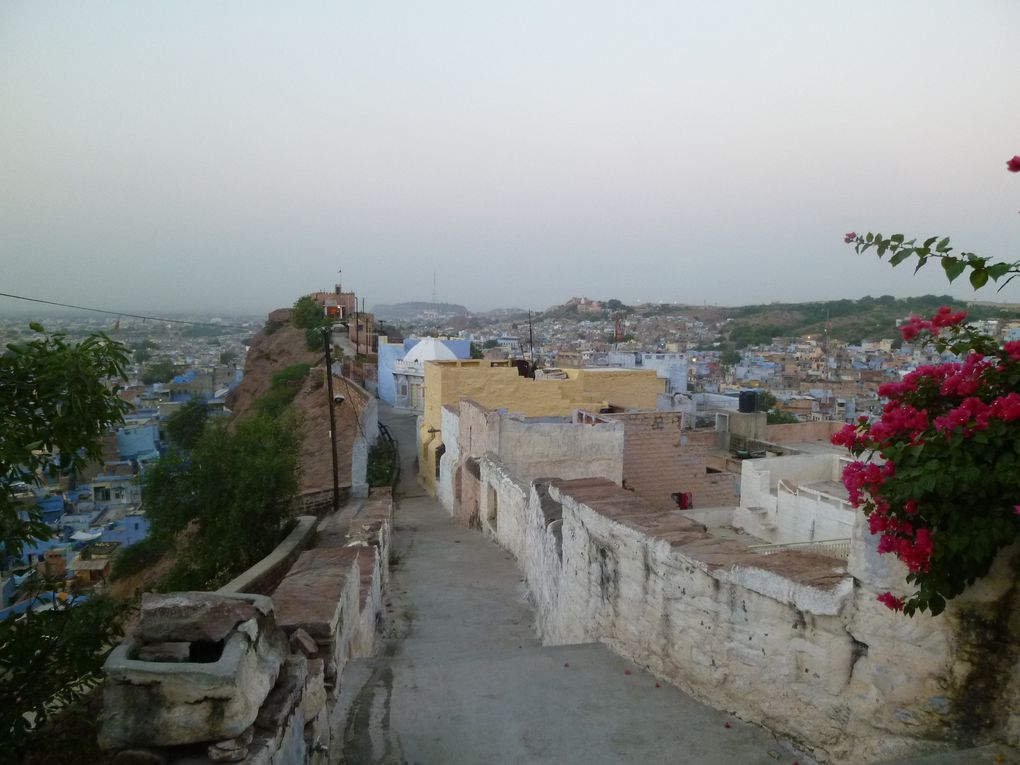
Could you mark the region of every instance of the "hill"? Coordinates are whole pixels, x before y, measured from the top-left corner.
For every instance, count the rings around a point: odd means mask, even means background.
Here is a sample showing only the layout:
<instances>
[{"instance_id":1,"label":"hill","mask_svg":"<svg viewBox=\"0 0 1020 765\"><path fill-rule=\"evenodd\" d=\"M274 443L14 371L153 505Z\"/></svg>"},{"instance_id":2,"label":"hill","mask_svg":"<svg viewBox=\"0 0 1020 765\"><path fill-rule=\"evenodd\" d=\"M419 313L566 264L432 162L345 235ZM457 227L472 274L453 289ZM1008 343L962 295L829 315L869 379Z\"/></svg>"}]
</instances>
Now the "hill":
<instances>
[{"instance_id":1,"label":"hill","mask_svg":"<svg viewBox=\"0 0 1020 765\"><path fill-rule=\"evenodd\" d=\"M377 304L372 308L372 312L377 318L394 322L405 321L420 318L427 314L433 314L444 317L457 316L462 316L470 313L466 307L458 304L423 302L403 302L395 304Z\"/></svg>"},{"instance_id":2,"label":"hill","mask_svg":"<svg viewBox=\"0 0 1020 765\"><path fill-rule=\"evenodd\" d=\"M780 303L719 309L724 318L729 319L723 334L738 347L767 343L775 336L798 336L823 333L828 329L831 338L853 343L868 339L897 338L896 322L914 314L924 316L932 314L940 305L949 305L955 310L967 310L971 319L1018 319L1020 315L1016 306L1006 307L960 301L948 295L926 295L901 299L886 295L876 298L867 296L858 300L842 300L801 303Z\"/></svg>"}]
</instances>

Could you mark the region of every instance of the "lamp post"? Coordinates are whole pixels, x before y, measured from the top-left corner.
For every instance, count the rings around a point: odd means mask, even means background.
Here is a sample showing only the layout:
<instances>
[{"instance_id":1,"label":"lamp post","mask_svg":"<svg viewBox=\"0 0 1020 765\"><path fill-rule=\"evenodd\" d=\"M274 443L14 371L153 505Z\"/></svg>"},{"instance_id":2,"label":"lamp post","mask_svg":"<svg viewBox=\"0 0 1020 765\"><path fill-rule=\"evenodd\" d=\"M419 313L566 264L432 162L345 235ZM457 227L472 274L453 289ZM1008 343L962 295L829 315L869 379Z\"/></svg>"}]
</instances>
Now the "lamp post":
<instances>
[{"instance_id":1,"label":"lamp post","mask_svg":"<svg viewBox=\"0 0 1020 765\"><path fill-rule=\"evenodd\" d=\"M337 512L339 508L339 484L336 439L335 405L340 405L345 400L343 396L334 396L332 379L331 326L325 326L323 330L323 334L326 369L326 377L329 415L330 423L330 440L332 464L333 494L333 511Z\"/></svg>"}]
</instances>

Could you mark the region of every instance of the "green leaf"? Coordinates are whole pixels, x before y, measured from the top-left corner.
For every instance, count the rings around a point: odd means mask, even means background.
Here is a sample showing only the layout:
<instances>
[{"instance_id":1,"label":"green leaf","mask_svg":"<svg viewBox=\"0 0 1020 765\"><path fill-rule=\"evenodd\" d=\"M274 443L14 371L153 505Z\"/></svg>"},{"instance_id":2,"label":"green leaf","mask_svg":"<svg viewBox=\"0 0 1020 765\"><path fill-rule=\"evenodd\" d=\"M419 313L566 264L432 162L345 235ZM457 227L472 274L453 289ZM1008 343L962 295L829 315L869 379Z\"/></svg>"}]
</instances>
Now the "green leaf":
<instances>
[{"instance_id":1,"label":"green leaf","mask_svg":"<svg viewBox=\"0 0 1020 765\"><path fill-rule=\"evenodd\" d=\"M1006 263L998 263L990 266L986 269L990 277L993 281L997 281L1001 277L1010 271L1012 264Z\"/></svg>"},{"instance_id":2,"label":"green leaf","mask_svg":"<svg viewBox=\"0 0 1020 765\"><path fill-rule=\"evenodd\" d=\"M914 253L908 249L902 249L890 257L890 265L894 266L894 267L905 260ZM923 259L918 267L923 264Z\"/></svg>"},{"instance_id":3,"label":"green leaf","mask_svg":"<svg viewBox=\"0 0 1020 765\"><path fill-rule=\"evenodd\" d=\"M45 332L44 326L37 322L34 321L29 323L29 328L34 331L41 333Z\"/></svg>"},{"instance_id":4,"label":"green leaf","mask_svg":"<svg viewBox=\"0 0 1020 765\"><path fill-rule=\"evenodd\" d=\"M895 234L890 237L890 241L896 244L902 244L905 238L903 234Z\"/></svg>"},{"instance_id":5,"label":"green leaf","mask_svg":"<svg viewBox=\"0 0 1020 765\"><path fill-rule=\"evenodd\" d=\"M936 235L925 240L924 245L925 248L929 248L936 242L938 238Z\"/></svg>"},{"instance_id":6,"label":"green leaf","mask_svg":"<svg viewBox=\"0 0 1020 765\"><path fill-rule=\"evenodd\" d=\"M954 281L965 269L965 263L953 257L944 257L942 260L942 265L950 282Z\"/></svg>"},{"instance_id":7,"label":"green leaf","mask_svg":"<svg viewBox=\"0 0 1020 765\"><path fill-rule=\"evenodd\" d=\"M987 282L989 277L987 271L982 268L977 268L972 271L969 277L970 282L974 289L978 289L984 286Z\"/></svg>"},{"instance_id":8,"label":"green leaf","mask_svg":"<svg viewBox=\"0 0 1020 765\"><path fill-rule=\"evenodd\" d=\"M948 252L950 248L948 246L950 241L949 237L943 237L938 243L935 248L937 252L942 253Z\"/></svg>"}]
</instances>

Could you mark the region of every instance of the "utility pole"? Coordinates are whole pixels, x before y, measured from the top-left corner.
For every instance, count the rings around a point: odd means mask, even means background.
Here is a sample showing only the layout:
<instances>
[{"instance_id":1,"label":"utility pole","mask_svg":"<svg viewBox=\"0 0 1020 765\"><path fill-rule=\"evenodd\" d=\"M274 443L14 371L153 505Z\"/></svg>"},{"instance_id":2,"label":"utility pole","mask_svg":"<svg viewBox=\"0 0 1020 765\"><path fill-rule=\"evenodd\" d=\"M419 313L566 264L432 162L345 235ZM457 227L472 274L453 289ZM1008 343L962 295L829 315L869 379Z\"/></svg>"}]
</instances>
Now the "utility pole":
<instances>
[{"instance_id":1,"label":"utility pole","mask_svg":"<svg viewBox=\"0 0 1020 765\"><path fill-rule=\"evenodd\" d=\"M536 356L534 346L533 326L532 317L532 312L529 308L529 344L532 357L531 361L533 370L537 367L536 360Z\"/></svg>"},{"instance_id":2,"label":"utility pole","mask_svg":"<svg viewBox=\"0 0 1020 765\"><path fill-rule=\"evenodd\" d=\"M337 401L333 393L331 342L331 326L323 327L324 350L325 354L327 391L330 425L330 442L332 462L333 496L333 511L338 512L340 503L338 467L337 457L336 436L335 405Z\"/></svg>"}]
</instances>

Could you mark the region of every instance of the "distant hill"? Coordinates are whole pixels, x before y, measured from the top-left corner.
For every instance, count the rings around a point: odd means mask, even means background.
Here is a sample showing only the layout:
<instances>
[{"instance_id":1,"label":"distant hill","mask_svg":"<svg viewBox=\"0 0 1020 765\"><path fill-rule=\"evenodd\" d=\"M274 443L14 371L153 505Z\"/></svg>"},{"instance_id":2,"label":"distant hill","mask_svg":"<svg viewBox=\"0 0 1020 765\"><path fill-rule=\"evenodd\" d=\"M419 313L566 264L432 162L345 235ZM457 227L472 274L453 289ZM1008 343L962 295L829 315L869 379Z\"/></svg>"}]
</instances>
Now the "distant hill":
<instances>
[{"instance_id":1,"label":"distant hill","mask_svg":"<svg viewBox=\"0 0 1020 765\"><path fill-rule=\"evenodd\" d=\"M1020 319L1017 307L995 306L957 300L948 295L925 295L920 297L900 298L889 296L874 298L869 296L858 300L841 300L804 303L779 303L718 309L731 321L726 325L727 339L738 347L767 343L775 336L798 336L824 333L828 327L830 337L850 342L858 342L865 339L897 338L896 322L911 315L930 316L940 305L950 305L954 310L965 309L971 319Z\"/></svg>"},{"instance_id":2,"label":"distant hill","mask_svg":"<svg viewBox=\"0 0 1020 765\"><path fill-rule=\"evenodd\" d=\"M869 296L856 300L849 299L795 303L776 303L728 307L688 305L672 303L648 303L630 306L606 300L606 311L582 312L576 304L569 303L548 308L537 319L565 321L596 320L609 321L617 311L628 317L647 320L659 317L684 316L719 326L719 341L732 343L738 348L769 343L773 337L785 336L792 337L828 332L831 338L855 343L860 341L900 337L896 331L897 322L912 315L931 316L940 305L949 305L955 310L966 309L971 319L1020 319L1020 306L1003 303L982 303L957 300L948 295L900 298L887 295L876 298Z\"/></svg>"},{"instance_id":3,"label":"distant hill","mask_svg":"<svg viewBox=\"0 0 1020 765\"><path fill-rule=\"evenodd\" d=\"M398 321L415 319L429 313L434 313L443 317L462 316L470 313L467 308L458 304L421 302L405 302L394 304L377 304L372 309L372 313L378 318L391 321Z\"/></svg>"}]
</instances>

